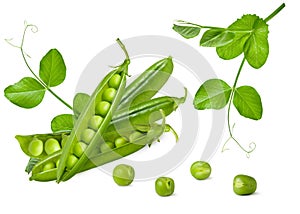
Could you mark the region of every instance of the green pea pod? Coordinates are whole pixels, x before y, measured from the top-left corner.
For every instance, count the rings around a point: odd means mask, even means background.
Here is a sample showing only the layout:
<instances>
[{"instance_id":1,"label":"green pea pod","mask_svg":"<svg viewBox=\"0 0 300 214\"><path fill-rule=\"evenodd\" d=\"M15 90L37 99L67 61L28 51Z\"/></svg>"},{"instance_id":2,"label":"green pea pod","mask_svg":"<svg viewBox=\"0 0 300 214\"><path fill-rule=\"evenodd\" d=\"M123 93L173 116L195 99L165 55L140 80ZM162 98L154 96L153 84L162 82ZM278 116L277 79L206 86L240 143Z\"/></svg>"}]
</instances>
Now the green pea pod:
<instances>
[{"instance_id":1,"label":"green pea pod","mask_svg":"<svg viewBox=\"0 0 300 214\"><path fill-rule=\"evenodd\" d=\"M110 130L113 124L116 128L120 127L124 127L132 125L145 125L150 124L152 121L156 121L162 118L160 114L154 114L155 112L159 112L159 110L163 110L166 117L167 116L177 109L179 105L185 102L187 95L187 90L185 87L185 94L182 98L172 97L167 96L155 98L147 102L141 103L135 106L130 107L129 110L123 109L118 112L118 117L114 118L108 130Z\"/></svg>"},{"instance_id":2,"label":"green pea pod","mask_svg":"<svg viewBox=\"0 0 300 214\"><path fill-rule=\"evenodd\" d=\"M172 57L168 57L158 61L152 65L145 71L134 80L127 88L117 109L127 108L134 105L139 104L152 98L162 87L166 83L173 71L173 66Z\"/></svg>"},{"instance_id":3,"label":"green pea pod","mask_svg":"<svg viewBox=\"0 0 300 214\"><path fill-rule=\"evenodd\" d=\"M123 44L118 40L117 40L119 44L125 53L126 57L124 63L117 67L107 75L104 78L97 87L93 93L88 103L84 108L79 117L67 141L64 149L60 159L60 163L58 167L57 174L57 182L60 182L62 177L66 175L70 178L76 174L82 166L86 163L94 149L101 140L104 132L108 126L125 90L126 78L128 70L128 66L130 62L128 55ZM77 159L73 154L73 148L76 143L81 140L85 141L88 145L85 151L80 158ZM89 125L89 120L95 115L101 115L103 119L100 126L96 132L88 129ZM117 88L114 98L111 103L103 100L102 96L104 92L108 88ZM115 80L118 75L120 76L118 81ZM116 82L118 82L117 87L116 86ZM68 167L68 171L67 172L66 167Z\"/></svg>"},{"instance_id":4,"label":"green pea pod","mask_svg":"<svg viewBox=\"0 0 300 214\"><path fill-rule=\"evenodd\" d=\"M152 65L146 70L142 73L131 83L127 86L124 93L120 103L117 109L119 110L125 107L136 105L143 102L150 100L163 86L166 83L173 71L173 66L172 57L168 57L160 60L156 62ZM78 118L80 113L89 99L89 95L83 93L79 93L74 96L73 106L74 114L76 119ZM118 115L116 112L116 116L113 114L113 119Z\"/></svg>"},{"instance_id":5,"label":"green pea pod","mask_svg":"<svg viewBox=\"0 0 300 214\"><path fill-rule=\"evenodd\" d=\"M28 136L20 135L16 135L16 137L15 137L18 141L21 148L24 153L30 157L33 158L41 159L47 157L48 155L45 150L45 142L50 139L55 139L61 144L63 137L64 136L69 133L65 132L60 132L62 133L48 134L44 134L26 135ZM35 145L31 145L34 141L38 141L42 142L42 149L39 155L36 156L31 153L34 153L29 151L32 149L29 149Z\"/></svg>"},{"instance_id":6,"label":"green pea pod","mask_svg":"<svg viewBox=\"0 0 300 214\"><path fill-rule=\"evenodd\" d=\"M157 140L163 133L165 129L165 119L163 116L163 120L161 124L156 124L152 125L150 129L145 135L141 135L133 141L126 144L122 146L100 154L96 155L87 161L86 163L78 172L82 172L105 164L121 158L129 155L142 149L145 145L150 144ZM56 153L41 161L34 166L30 180L41 181L51 181L56 179L57 167L43 172L44 165L50 162L55 162L56 164L60 157L60 153ZM68 176L63 178L64 181L68 179Z\"/></svg>"}]
</instances>

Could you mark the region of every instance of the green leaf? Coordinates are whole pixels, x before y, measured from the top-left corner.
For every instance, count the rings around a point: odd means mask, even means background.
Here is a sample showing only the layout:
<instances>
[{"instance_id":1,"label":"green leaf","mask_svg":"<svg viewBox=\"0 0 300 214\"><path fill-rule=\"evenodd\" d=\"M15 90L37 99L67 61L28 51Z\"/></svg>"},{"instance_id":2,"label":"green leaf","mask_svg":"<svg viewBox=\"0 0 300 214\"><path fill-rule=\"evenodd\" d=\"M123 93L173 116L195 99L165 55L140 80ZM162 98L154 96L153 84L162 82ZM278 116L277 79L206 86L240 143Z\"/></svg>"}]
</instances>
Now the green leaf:
<instances>
[{"instance_id":1,"label":"green leaf","mask_svg":"<svg viewBox=\"0 0 300 214\"><path fill-rule=\"evenodd\" d=\"M257 120L261 119L263 111L262 103L261 100L260 96L256 90L253 87L249 86L241 86L235 90L233 101L234 105L240 114L241 115L245 117L250 119Z\"/></svg>"},{"instance_id":2,"label":"green leaf","mask_svg":"<svg viewBox=\"0 0 300 214\"><path fill-rule=\"evenodd\" d=\"M248 62L252 67L257 69L263 66L265 63L267 59L269 54L268 33L268 26L262 19L258 18L255 24L256 28L255 32L252 34L245 44L244 49L245 57Z\"/></svg>"},{"instance_id":3,"label":"green leaf","mask_svg":"<svg viewBox=\"0 0 300 214\"><path fill-rule=\"evenodd\" d=\"M73 101L73 110L75 118L78 118L80 114L88 102L90 98L91 97L87 94L83 93L77 93L74 98Z\"/></svg>"},{"instance_id":4,"label":"green leaf","mask_svg":"<svg viewBox=\"0 0 300 214\"><path fill-rule=\"evenodd\" d=\"M62 115L58 115L52 119L51 124L51 128L54 133L56 132L65 131L69 131L73 129L73 115L69 114L60 114Z\"/></svg>"},{"instance_id":5,"label":"green leaf","mask_svg":"<svg viewBox=\"0 0 300 214\"><path fill-rule=\"evenodd\" d=\"M230 86L225 82L223 80L217 79L211 79L203 83L200 87L195 96L194 101L194 107L199 110L210 109L220 109L224 107L225 107L229 100L230 95L232 90Z\"/></svg>"},{"instance_id":6,"label":"green leaf","mask_svg":"<svg viewBox=\"0 0 300 214\"><path fill-rule=\"evenodd\" d=\"M235 34L231 32L229 32L223 29L209 29L211 30L207 30L203 35L200 41L200 46L211 47L220 47L230 43L231 42L232 42L235 36Z\"/></svg>"},{"instance_id":7,"label":"green leaf","mask_svg":"<svg viewBox=\"0 0 300 214\"><path fill-rule=\"evenodd\" d=\"M18 82L13 85L8 86L4 91L5 97L14 104L24 108L32 108L40 104L43 99L46 90L38 81L33 78L29 77L25 77Z\"/></svg>"},{"instance_id":8,"label":"green leaf","mask_svg":"<svg viewBox=\"0 0 300 214\"><path fill-rule=\"evenodd\" d=\"M26 172L29 174L32 170L35 165L41 160L37 158L30 158L25 169L25 173Z\"/></svg>"},{"instance_id":9,"label":"green leaf","mask_svg":"<svg viewBox=\"0 0 300 214\"><path fill-rule=\"evenodd\" d=\"M238 56L244 52L246 58L248 62L251 66L255 68L259 68L264 65L267 59L269 51L269 47L267 37L268 39L268 26L264 20L259 17L255 15L245 15L240 19L239 19L229 26L227 30L235 33L235 37L232 42L222 47L217 47L217 53L221 59L232 59Z\"/></svg>"},{"instance_id":10,"label":"green leaf","mask_svg":"<svg viewBox=\"0 0 300 214\"><path fill-rule=\"evenodd\" d=\"M174 24L172 29L178 33L182 36L187 39L193 38L199 35L200 31L200 27L190 26L183 26Z\"/></svg>"},{"instance_id":11,"label":"green leaf","mask_svg":"<svg viewBox=\"0 0 300 214\"><path fill-rule=\"evenodd\" d=\"M62 56L58 50L56 49L51 49L42 59L40 63L40 67L39 74L40 77L47 86L52 87L56 86L60 84L65 80L66 74L66 67Z\"/></svg>"}]
</instances>

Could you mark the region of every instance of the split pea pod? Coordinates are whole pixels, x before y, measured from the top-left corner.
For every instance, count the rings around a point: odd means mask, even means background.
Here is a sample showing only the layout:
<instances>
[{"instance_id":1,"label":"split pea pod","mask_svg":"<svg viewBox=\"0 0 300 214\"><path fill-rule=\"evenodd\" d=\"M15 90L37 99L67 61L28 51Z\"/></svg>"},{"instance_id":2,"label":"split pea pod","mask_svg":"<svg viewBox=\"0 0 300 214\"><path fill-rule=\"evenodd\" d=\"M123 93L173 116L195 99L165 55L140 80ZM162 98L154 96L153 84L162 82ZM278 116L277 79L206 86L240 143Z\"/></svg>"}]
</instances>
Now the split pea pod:
<instances>
[{"instance_id":1,"label":"split pea pod","mask_svg":"<svg viewBox=\"0 0 300 214\"><path fill-rule=\"evenodd\" d=\"M121 158L129 155L143 148L145 145L150 144L157 140L163 133L165 129L165 119L163 118L162 124L152 124L148 132L144 133L137 131L132 131L131 134L137 136L133 138L129 137L130 140L123 145L119 147L115 147L100 153L100 152L96 155L89 159L83 167L79 169L77 173L81 172L103 165L107 163ZM56 153L43 160L36 164L32 171L32 176L31 174L30 180L43 181L48 181L55 180L56 176L57 168L45 169L45 166L51 163L56 163L56 168L58 164L59 166L58 160L59 162L60 154ZM138 133L140 135L135 135Z\"/></svg>"},{"instance_id":2,"label":"split pea pod","mask_svg":"<svg viewBox=\"0 0 300 214\"><path fill-rule=\"evenodd\" d=\"M79 170L88 160L94 149L101 140L103 134L112 118L112 116L116 109L121 99L125 89L126 79L128 71L128 66L130 62L128 54L124 46L120 40L116 40L125 53L126 57L125 61L104 77L92 94L87 105L84 108L75 124L75 125L67 141L61 156L59 165L57 171L57 182L61 181L63 177L70 178L76 174ZM79 159L73 152L73 148L78 143L85 143L87 146ZM97 130L95 131L91 124L97 124ZM110 96L104 96L107 92Z\"/></svg>"}]
</instances>

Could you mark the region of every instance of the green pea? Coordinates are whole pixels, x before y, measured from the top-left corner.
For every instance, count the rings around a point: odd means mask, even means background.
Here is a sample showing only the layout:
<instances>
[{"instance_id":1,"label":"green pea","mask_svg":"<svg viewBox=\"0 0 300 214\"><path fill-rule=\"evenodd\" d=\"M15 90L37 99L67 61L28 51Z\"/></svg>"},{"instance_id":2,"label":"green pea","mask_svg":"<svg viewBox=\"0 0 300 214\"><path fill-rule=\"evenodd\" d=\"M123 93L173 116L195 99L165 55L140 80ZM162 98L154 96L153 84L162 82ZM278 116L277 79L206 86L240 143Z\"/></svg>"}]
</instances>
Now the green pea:
<instances>
[{"instance_id":1,"label":"green pea","mask_svg":"<svg viewBox=\"0 0 300 214\"><path fill-rule=\"evenodd\" d=\"M95 131L91 129L86 129L82 132L81 136L81 140L86 143L89 144L93 138L95 134Z\"/></svg>"},{"instance_id":2,"label":"green pea","mask_svg":"<svg viewBox=\"0 0 300 214\"><path fill-rule=\"evenodd\" d=\"M65 145L65 143L66 143L69 136L64 135L62 136L61 145L62 149Z\"/></svg>"},{"instance_id":3,"label":"green pea","mask_svg":"<svg viewBox=\"0 0 300 214\"><path fill-rule=\"evenodd\" d=\"M203 180L208 178L210 176L211 172L211 165L210 167L209 163L202 161L197 161L193 163L190 168L190 171L193 177L199 180Z\"/></svg>"},{"instance_id":4,"label":"green pea","mask_svg":"<svg viewBox=\"0 0 300 214\"><path fill-rule=\"evenodd\" d=\"M109 110L111 105L109 102L105 101L102 101L98 103L95 108L95 113L98 115L105 117Z\"/></svg>"},{"instance_id":5,"label":"green pea","mask_svg":"<svg viewBox=\"0 0 300 214\"><path fill-rule=\"evenodd\" d=\"M98 130L103 121L103 118L102 117L98 115L93 115L95 116L92 116L88 123L88 127L96 131Z\"/></svg>"},{"instance_id":6,"label":"green pea","mask_svg":"<svg viewBox=\"0 0 300 214\"><path fill-rule=\"evenodd\" d=\"M132 166L124 164L119 164L121 165L116 166L113 171L113 178L116 184L117 184L120 186L127 186L131 184L134 178L135 174L134 168Z\"/></svg>"},{"instance_id":7,"label":"green pea","mask_svg":"<svg viewBox=\"0 0 300 214\"><path fill-rule=\"evenodd\" d=\"M108 88L103 92L102 96L102 100L110 102L112 102L117 93L117 90L114 88Z\"/></svg>"},{"instance_id":8,"label":"green pea","mask_svg":"<svg viewBox=\"0 0 300 214\"><path fill-rule=\"evenodd\" d=\"M116 138L114 143L116 147L116 148L120 147L124 145L128 142L126 138L122 137L117 137L119 138Z\"/></svg>"},{"instance_id":9,"label":"green pea","mask_svg":"<svg viewBox=\"0 0 300 214\"><path fill-rule=\"evenodd\" d=\"M48 162L50 163L46 163L43 167L43 171L47 171L51 169L55 168L55 163L53 162Z\"/></svg>"},{"instance_id":10,"label":"green pea","mask_svg":"<svg viewBox=\"0 0 300 214\"><path fill-rule=\"evenodd\" d=\"M45 143L45 152L49 155L55 152L60 150L61 148L59 143L56 139L52 138L49 138Z\"/></svg>"},{"instance_id":11,"label":"green pea","mask_svg":"<svg viewBox=\"0 0 300 214\"><path fill-rule=\"evenodd\" d=\"M29 153L34 156L38 156L42 154L43 152L43 141L42 141L38 139L33 139L29 144L28 149Z\"/></svg>"},{"instance_id":12,"label":"green pea","mask_svg":"<svg viewBox=\"0 0 300 214\"><path fill-rule=\"evenodd\" d=\"M114 74L110 79L108 83L109 87L111 87L117 89L118 89L119 86L121 81L121 76L118 74Z\"/></svg>"},{"instance_id":13,"label":"green pea","mask_svg":"<svg viewBox=\"0 0 300 214\"><path fill-rule=\"evenodd\" d=\"M174 193L175 185L174 180L172 178L166 177L161 177L157 179L155 183L155 189L157 194L161 196L169 196L173 194Z\"/></svg>"},{"instance_id":14,"label":"green pea","mask_svg":"<svg viewBox=\"0 0 300 214\"><path fill-rule=\"evenodd\" d=\"M144 136L144 134L140 132L136 131L135 131L131 134L130 134L129 138L129 142L133 142L138 139Z\"/></svg>"},{"instance_id":15,"label":"green pea","mask_svg":"<svg viewBox=\"0 0 300 214\"><path fill-rule=\"evenodd\" d=\"M76 163L77 163L78 159L75 155L70 155L67 160L66 165L67 169L69 169L69 170L73 168Z\"/></svg>"},{"instance_id":16,"label":"green pea","mask_svg":"<svg viewBox=\"0 0 300 214\"><path fill-rule=\"evenodd\" d=\"M104 142L106 143L102 143L100 146L100 150L102 153L107 152L113 149L115 146L113 142Z\"/></svg>"},{"instance_id":17,"label":"green pea","mask_svg":"<svg viewBox=\"0 0 300 214\"><path fill-rule=\"evenodd\" d=\"M60 160L59 158L56 162L56 168L58 168L60 161Z\"/></svg>"},{"instance_id":18,"label":"green pea","mask_svg":"<svg viewBox=\"0 0 300 214\"><path fill-rule=\"evenodd\" d=\"M73 149L73 153L76 155L74 156L81 157L87 147L87 146L86 144L82 142L79 142L75 144Z\"/></svg>"},{"instance_id":19,"label":"green pea","mask_svg":"<svg viewBox=\"0 0 300 214\"><path fill-rule=\"evenodd\" d=\"M246 175L240 175L242 174L235 176L233 182L233 188L234 192L238 195L249 195L255 192L257 187L257 183L255 179L253 177Z\"/></svg>"}]
</instances>

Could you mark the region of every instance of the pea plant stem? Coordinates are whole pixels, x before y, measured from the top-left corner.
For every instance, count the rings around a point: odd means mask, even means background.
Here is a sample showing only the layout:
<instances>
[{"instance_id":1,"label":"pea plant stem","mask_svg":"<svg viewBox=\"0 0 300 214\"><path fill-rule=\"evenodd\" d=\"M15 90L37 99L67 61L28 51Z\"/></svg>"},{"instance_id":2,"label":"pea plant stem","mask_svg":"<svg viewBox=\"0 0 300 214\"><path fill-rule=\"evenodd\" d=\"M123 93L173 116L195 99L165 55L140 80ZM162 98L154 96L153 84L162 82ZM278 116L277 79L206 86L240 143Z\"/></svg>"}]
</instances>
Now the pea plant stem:
<instances>
[{"instance_id":1,"label":"pea plant stem","mask_svg":"<svg viewBox=\"0 0 300 214\"><path fill-rule=\"evenodd\" d=\"M246 150L237 140L233 135L233 129L234 125L232 126L231 127L230 118L230 112L237 84L239 78L246 59L247 58L243 57L242 61L238 70L237 74L235 78L234 84L233 84L228 105L227 114L227 124L230 137L225 143L223 146L222 151L226 150L225 149L225 146L231 138L234 142L236 142L239 147L249 155L255 149L256 145L254 142L250 143L249 146L249 150ZM263 20L266 22L270 21L270 20L278 14L285 6L284 2L282 5L281 5L266 18Z\"/></svg>"},{"instance_id":2,"label":"pea plant stem","mask_svg":"<svg viewBox=\"0 0 300 214\"><path fill-rule=\"evenodd\" d=\"M23 59L27 67L32 74L39 83L47 90L56 98L66 106L70 109L72 110L72 106L70 105L66 102L53 91L37 76L30 66L26 58L25 53L23 48L25 39L26 32L29 27L31 27L33 32L35 32L37 31L37 27L34 25L27 24L24 30L20 47L19 48L21 52Z\"/></svg>"}]
</instances>

